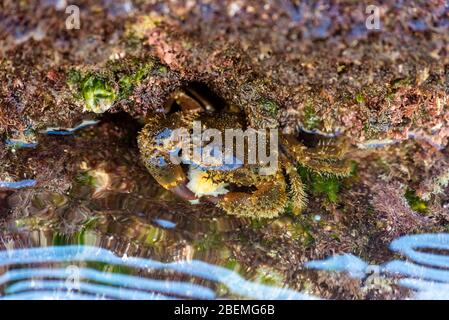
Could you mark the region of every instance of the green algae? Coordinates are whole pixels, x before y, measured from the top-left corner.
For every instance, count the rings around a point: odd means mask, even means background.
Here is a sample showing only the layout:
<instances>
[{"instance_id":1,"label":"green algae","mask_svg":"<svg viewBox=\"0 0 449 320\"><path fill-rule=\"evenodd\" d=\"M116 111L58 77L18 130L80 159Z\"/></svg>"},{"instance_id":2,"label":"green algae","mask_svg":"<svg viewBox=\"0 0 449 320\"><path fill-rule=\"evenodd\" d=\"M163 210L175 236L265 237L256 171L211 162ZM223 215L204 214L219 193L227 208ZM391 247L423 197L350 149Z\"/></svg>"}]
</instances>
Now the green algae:
<instances>
[{"instance_id":1,"label":"green algae","mask_svg":"<svg viewBox=\"0 0 449 320\"><path fill-rule=\"evenodd\" d=\"M258 267L256 271L256 276L254 280L257 282L267 285L273 285L282 287L285 283L285 279L283 275L275 269L265 265L261 265L263 266Z\"/></svg>"},{"instance_id":2,"label":"green algae","mask_svg":"<svg viewBox=\"0 0 449 320\"><path fill-rule=\"evenodd\" d=\"M53 234L52 241L52 245L55 246L76 245L85 245L84 233L85 231L83 230L69 235L56 232Z\"/></svg>"},{"instance_id":3,"label":"green algae","mask_svg":"<svg viewBox=\"0 0 449 320\"><path fill-rule=\"evenodd\" d=\"M130 275L135 274L135 270L131 267L129 267L121 265L113 265L101 262L86 261L86 267L88 267L105 272L110 273L123 274Z\"/></svg>"},{"instance_id":4,"label":"green algae","mask_svg":"<svg viewBox=\"0 0 449 320\"><path fill-rule=\"evenodd\" d=\"M224 265L225 268L238 272L240 271L242 267L241 266L237 260L236 258L231 256L232 257L228 257L226 262Z\"/></svg>"},{"instance_id":5,"label":"green algae","mask_svg":"<svg viewBox=\"0 0 449 320\"><path fill-rule=\"evenodd\" d=\"M254 218L256 219L251 219L250 224L251 229L255 230L259 230L266 226L269 220L264 218L258 219Z\"/></svg>"},{"instance_id":6,"label":"green algae","mask_svg":"<svg viewBox=\"0 0 449 320\"><path fill-rule=\"evenodd\" d=\"M289 226L288 230L291 232L293 241L294 240L299 241L303 244L305 248L307 248L311 247L315 243L315 239L312 233L312 228L311 224L307 221L305 216L304 218L293 222Z\"/></svg>"},{"instance_id":7,"label":"green algae","mask_svg":"<svg viewBox=\"0 0 449 320\"><path fill-rule=\"evenodd\" d=\"M116 94L113 88L107 83L106 79L94 74L91 74L84 78L81 84L80 90L85 103L84 108L85 111L91 111L97 113L102 113L110 108L114 102L116 97Z\"/></svg>"},{"instance_id":8,"label":"green algae","mask_svg":"<svg viewBox=\"0 0 449 320\"><path fill-rule=\"evenodd\" d=\"M152 225L148 225L144 228L144 232L140 232L138 235L138 241L144 244L144 245L153 246L157 245L164 231L159 228Z\"/></svg>"},{"instance_id":9,"label":"green algae","mask_svg":"<svg viewBox=\"0 0 449 320\"><path fill-rule=\"evenodd\" d=\"M91 111L97 113L102 113L110 108L115 101L116 97L116 92L110 84L110 80L105 76L98 73L88 72L90 73L84 74L79 70L71 69L67 74L67 83L73 92L73 97L77 100L83 101L83 111Z\"/></svg>"},{"instance_id":10,"label":"green algae","mask_svg":"<svg viewBox=\"0 0 449 320\"><path fill-rule=\"evenodd\" d=\"M160 74L164 74L168 73L168 69L169 70L167 66L163 65L160 65L157 69L157 70Z\"/></svg>"},{"instance_id":11,"label":"green algae","mask_svg":"<svg viewBox=\"0 0 449 320\"><path fill-rule=\"evenodd\" d=\"M81 83L83 79L83 75L82 74L79 70L73 69L72 69L67 72L67 84L68 82L69 86L76 87Z\"/></svg>"},{"instance_id":12,"label":"green algae","mask_svg":"<svg viewBox=\"0 0 449 320\"><path fill-rule=\"evenodd\" d=\"M124 99L128 98L132 93L135 87L139 85L142 81L148 77L155 67L155 63L152 61L147 61L149 62L141 63L137 62L135 68L136 68L132 73L121 76L118 81L119 89L119 98ZM166 73L168 69L164 66L159 66L158 70L165 67L161 73Z\"/></svg>"},{"instance_id":13,"label":"green algae","mask_svg":"<svg viewBox=\"0 0 449 320\"><path fill-rule=\"evenodd\" d=\"M358 93L355 98L357 103L360 104L364 104L365 102L365 98L363 93Z\"/></svg>"},{"instance_id":14,"label":"green algae","mask_svg":"<svg viewBox=\"0 0 449 320\"><path fill-rule=\"evenodd\" d=\"M404 195L411 209L417 212L422 213L427 213L428 209L428 203L416 195L415 191L411 189L407 189Z\"/></svg>"},{"instance_id":15,"label":"green algae","mask_svg":"<svg viewBox=\"0 0 449 320\"><path fill-rule=\"evenodd\" d=\"M223 244L222 242L221 235L217 233L214 233L210 234L206 234L200 239L193 242L193 245L197 251L201 251L199 252L206 251L212 249L216 249L220 248Z\"/></svg>"},{"instance_id":16,"label":"green algae","mask_svg":"<svg viewBox=\"0 0 449 320\"><path fill-rule=\"evenodd\" d=\"M308 102L305 104L304 113L304 127L308 130L313 130L318 128L322 124L322 120L320 119L316 113L316 111L312 103Z\"/></svg>"},{"instance_id":17,"label":"green algae","mask_svg":"<svg viewBox=\"0 0 449 320\"><path fill-rule=\"evenodd\" d=\"M340 183L335 177L331 177L317 176L314 180L312 184L312 191L313 193L326 196L328 200L332 203L337 203L339 199Z\"/></svg>"},{"instance_id":18,"label":"green algae","mask_svg":"<svg viewBox=\"0 0 449 320\"><path fill-rule=\"evenodd\" d=\"M267 111L270 116L275 117L278 115L279 107L276 103L271 100L267 98L264 97L259 100L260 105L263 110Z\"/></svg>"},{"instance_id":19,"label":"green algae","mask_svg":"<svg viewBox=\"0 0 449 320\"><path fill-rule=\"evenodd\" d=\"M91 111L97 113L102 113L108 110L116 101L129 99L133 93L135 88L152 75L157 76L168 74L169 68L158 62L152 57L139 58L135 57L126 58L108 61L102 69L93 71L93 70L84 72L73 69L67 73L67 83L72 92L73 97L78 101L82 101L84 109L84 111Z\"/></svg>"},{"instance_id":20,"label":"green algae","mask_svg":"<svg viewBox=\"0 0 449 320\"><path fill-rule=\"evenodd\" d=\"M94 177L87 172L84 172L79 174L75 177L75 181L81 185L84 186L88 186L93 187L96 185L96 181L95 177Z\"/></svg>"},{"instance_id":21,"label":"green algae","mask_svg":"<svg viewBox=\"0 0 449 320\"><path fill-rule=\"evenodd\" d=\"M324 175L317 173L313 172L304 166L298 165L298 171L303 181L309 186L309 190L315 195L320 196L324 196L329 202L333 203L337 203L339 200L339 193L341 184L340 179L335 176L331 175Z\"/></svg>"}]
</instances>

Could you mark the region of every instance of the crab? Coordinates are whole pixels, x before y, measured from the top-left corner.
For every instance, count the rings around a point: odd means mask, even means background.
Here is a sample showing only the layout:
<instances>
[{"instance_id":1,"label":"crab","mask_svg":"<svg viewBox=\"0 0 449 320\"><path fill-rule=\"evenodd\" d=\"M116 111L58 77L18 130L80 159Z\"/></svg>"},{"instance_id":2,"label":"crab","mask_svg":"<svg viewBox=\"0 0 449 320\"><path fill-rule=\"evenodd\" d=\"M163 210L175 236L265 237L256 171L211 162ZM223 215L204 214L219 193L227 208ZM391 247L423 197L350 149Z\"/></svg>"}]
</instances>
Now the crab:
<instances>
[{"instance_id":1,"label":"crab","mask_svg":"<svg viewBox=\"0 0 449 320\"><path fill-rule=\"evenodd\" d=\"M165 112L149 116L145 125L138 136L138 144L142 160L147 169L161 186L183 199L193 203L210 202L231 215L254 218L273 218L279 216L289 207L294 214L300 214L306 206L306 196L305 187L297 170L297 164L324 175L346 176L350 174L351 168L349 160L345 158L348 144L344 141L328 141L312 148L305 145L294 135L279 133L277 151L278 159L276 169L273 174L261 174L264 165L247 162L248 144L245 144L245 159L238 159L239 166L225 168L207 165L197 161L189 161L181 163L172 163L170 156L177 147L168 138L173 131L179 128L186 128L191 134L194 120L201 121L202 128L214 128L222 132L226 129L246 129L248 124L245 115L238 107L230 105L217 109L212 102L195 90L188 88L175 92L167 104Z\"/></svg>"}]
</instances>

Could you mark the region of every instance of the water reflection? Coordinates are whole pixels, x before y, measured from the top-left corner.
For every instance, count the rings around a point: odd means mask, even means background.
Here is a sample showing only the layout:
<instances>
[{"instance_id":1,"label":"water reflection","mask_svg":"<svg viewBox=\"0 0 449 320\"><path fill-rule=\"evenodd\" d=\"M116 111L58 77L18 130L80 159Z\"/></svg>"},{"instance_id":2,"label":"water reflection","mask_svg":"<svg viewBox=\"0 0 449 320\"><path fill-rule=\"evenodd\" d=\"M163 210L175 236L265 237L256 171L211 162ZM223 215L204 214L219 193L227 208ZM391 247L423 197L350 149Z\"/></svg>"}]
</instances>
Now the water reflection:
<instances>
[{"instance_id":1,"label":"water reflection","mask_svg":"<svg viewBox=\"0 0 449 320\"><path fill-rule=\"evenodd\" d=\"M301 299L313 297L299 291L322 295L320 279L315 279L316 273L302 268L306 256L316 256L315 249L321 253L326 247L312 246L310 228L329 220L325 212L316 211L312 222L305 217L284 217L265 222L225 215L213 205L194 205L181 201L160 187L139 163L136 149L121 129L124 125L121 121L119 127L109 123L74 132L67 130L61 137L59 128L45 138L32 153L27 153L31 160L41 157L59 157L59 152L47 153L46 146L72 152L64 163L65 171L46 180L43 174L32 180L4 185L0 181L0 188L12 189L0 194L0 214L5 214L0 226L0 296L4 299L161 299L194 298L204 299L223 298ZM350 253L307 263L307 267L324 270L345 271L363 285L373 273L398 285L414 290L416 298L448 297L449 275L449 256L443 253L448 249L449 238L447 234L402 237L394 241L390 249L406 256L410 261L395 260L379 266L373 265ZM323 297L339 297L341 290L335 285L336 295L324 293ZM325 276L332 286L334 278ZM52 166L43 172L54 172ZM31 151L17 149L18 153ZM325 232L318 227L315 232Z\"/></svg>"},{"instance_id":2,"label":"water reflection","mask_svg":"<svg viewBox=\"0 0 449 320\"><path fill-rule=\"evenodd\" d=\"M91 161L85 159L80 161L80 171L76 177L71 189L67 194L41 189L20 190L9 197L7 201L12 212L7 230L17 229L25 232L34 239L35 245L68 244L87 244L109 248L116 252L134 255L150 256L163 261L186 260L196 258L203 259L214 264L225 264L231 256L226 242L235 236L235 231L249 224L248 220L223 215L213 206L194 206L174 198L172 194L160 188L145 171L133 170L132 166L119 163L114 163L110 160Z\"/></svg>"},{"instance_id":3,"label":"water reflection","mask_svg":"<svg viewBox=\"0 0 449 320\"><path fill-rule=\"evenodd\" d=\"M398 274L406 276L407 278L398 280L400 284L417 291L415 297L419 299L449 299L449 254L449 234L443 233L437 234L429 234L411 235L402 237L393 241L391 245L391 249L405 255L410 261L396 260L386 263L384 267L386 272Z\"/></svg>"},{"instance_id":4,"label":"water reflection","mask_svg":"<svg viewBox=\"0 0 449 320\"><path fill-rule=\"evenodd\" d=\"M390 249L403 255L407 258L407 262L399 259L387 262L379 266L371 266L356 256L349 254L337 255L321 261L311 261L305 264L307 268L332 271L348 272L353 277L362 278L375 268L380 276L388 276L399 277L397 284L416 291L413 297L417 299L449 299L449 254L449 234L445 233L437 233L435 234L421 234L404 236L394 240L390 245Z\"/></svg>"},{"instance_id":5,"label":"water reflection","mask_svg":"<svg viewBox=\"0 0 449 320\"><path fill-rule=\"evenodd\" d=\"M73 136L52 136L47 139L72 139L67 141L87 141L79 134L95 140L98 145L77 145L77 156L71 157L65 174L73 177L68 190L62 191L56 188L47 188L44 181L16 190L5 199L9 212L7 220L0 224L0 261L0 295L6 299L158 299L191 298L205 299L222 298L301 299L313 297L284 287L286 281L267 284L265 278L270 278L274 269L264 269L266 274L261 278L258 270L266 265L255 260L253 264L244 264L234 256L235 248L244 245L246 240L238 231L252 224L249 220L225 215L212 205L193 205L179 200L159 186L140 164L136 150L113 142L107 143L117 129L106 126L77 131ZM71 276L69 270L76 270L80 281L76 287L72 281L66 281ZM60 129L47 132L48 134L60 134ZM41 144L36 151L45 150L45 145Z\"/></svg>"},{"instance_id":6,"label":"water reflection","mask_svg":"<svg viewBox=\"0 0 449 320\"><path fill-rule=\"evenodd\" d=\"M70 135L79 130L96 124L100 121L96 120L83 120L81 123L74 127L70 128L53 127L45 128L47 129L41 131L41 133L43 133L51 135Z\"/></svg>"},{"instance_id":7,"label":"water reflection","mask_svg":"<svg viewBox=\"0 0 449 320\"><path fill-rule=\"evenodd\" d=\"M0 276L0 286L4 286L5 298L43 298L50 292L52 298L72 298L65 290L76 288L73 297L77 299L94 298L147 299L183 298L212 299L217 297L214 291L207 287L186 281L164 280L151 279L119 273L108 273L85 267L80 267L77 271L77 283L68 287L67 280L70 275L67 268L46 268L40 267L26 268L10 269ZM137 270L167 270L223 284L234 294L244 297L260 299L311 299L311 296L287 289L274 287L247 281L240 276L234 271L197 260L166 263L154 260L137 257L119 256L108 250L99 247L83 246L52 246L45 247L7 250L0 252L0 266L47 264L82 263L92 262L129 268ZM41 291L42 296L36 295L36 291ZM64 293L58 296L53 292Z\"/></svg>"},{"instance_id":8,"label":"water reflection","mask_svg":"<svg viewBox=\"0 0 449 320\"><path fill-rule=\"evenodd\" d=\"M26 180L14 181L0 181L0 188L15 189L19 189L23 188L32 187L36 184L36 181L32 179L24 179Z\"/></svg>"},{"instance_id":9,"label":"water reflection","mask_svg":"<svg viewBox=\"0 0 449 320\"><path fill-rule=\"evenodd\" d=\"M319 261L311 261L306 263L306 267L313 269L326 270L331 271L348 272L352 277L359 278L363 278L365 275L368 265L368 264L361 259L351 254L341 254L343 255L338 255Z\"/></svg>"}]
</instances>

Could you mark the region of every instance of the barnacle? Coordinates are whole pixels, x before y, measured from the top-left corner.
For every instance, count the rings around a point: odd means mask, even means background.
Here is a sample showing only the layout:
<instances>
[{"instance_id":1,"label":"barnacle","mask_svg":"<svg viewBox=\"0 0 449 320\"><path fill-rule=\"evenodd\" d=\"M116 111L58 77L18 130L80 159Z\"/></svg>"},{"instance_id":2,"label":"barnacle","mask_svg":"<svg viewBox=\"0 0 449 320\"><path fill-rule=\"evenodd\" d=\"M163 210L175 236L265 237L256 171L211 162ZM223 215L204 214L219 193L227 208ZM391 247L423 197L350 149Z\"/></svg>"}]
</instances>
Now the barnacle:
<instances>
[{"instance_id":1,"label":"barnacle","mask_svg":"<svg viewBox=\"0 0 449 320\"><path fill-rule=\"evenodd\" d=\"M288 206L294 214L298 214L305 208L306 202L305 186L298 170L298 165L323 177L329 176L340 177L349 175L351 171L351 163L345 158L347 142L341 140L320 142L313 148L308 147L299 141L296 136L279 134L278 144L273 152L279 157L273 174L262 174L266 167L259 162L255 163L248 161L251 147L249 141L245 144L244 154L236 157L234 166L224 166L218 167L203 163L202 158L193 162L191 157L182 164L173 164L170 157L174 151L178 152L176 143L171 140L173 131L185 127L186 133L191 134L193 130L193 121L200 121L203 128L216 129L225 137L224 131L228 128L242 130L247 128L245 118L233 109L216 110L211 102L194 91L188 90L173 93L169 108L175 103L180 107L181 111L151 117L139 135L138 142L142 160L149 171L162 186L183 198L191 201L205 200L211 202L229 214L243 217L262 218L278 217ZM327 183L324 177L316 188L325 188L331 201L335 201L336 185ZM220 146L223 155L226 151L224 147Z\"/></svg>"}]
</instances>

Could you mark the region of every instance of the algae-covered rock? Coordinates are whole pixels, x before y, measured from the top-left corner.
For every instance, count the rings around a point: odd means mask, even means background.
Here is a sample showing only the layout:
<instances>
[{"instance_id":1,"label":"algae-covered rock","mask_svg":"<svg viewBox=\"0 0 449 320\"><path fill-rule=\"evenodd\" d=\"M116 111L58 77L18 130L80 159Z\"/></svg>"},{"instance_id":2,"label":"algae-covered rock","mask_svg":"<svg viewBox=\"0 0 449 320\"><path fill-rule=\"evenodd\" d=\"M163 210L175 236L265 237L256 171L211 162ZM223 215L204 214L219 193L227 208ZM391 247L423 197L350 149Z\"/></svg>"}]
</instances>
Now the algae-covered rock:
<instances>
[{"instance_id":1,"label":"algae-covered rock","mask_svg":"<svg viewBox=\"0 0 449 320\"><path fill-rule=\"evenodd\" d=\"M135 116L144 116L150 110L159 110L171 91L188 82L202 82L227 101L244 107L250 116L255 109L267 108L266 112L276 116L283 130L294 131L303 128L326 134L341 132L359 142L368 139L403 139L420 128L425 137L443 145L447 142L448 100L448 10L442 2L390 1L375 2L332 0L308 3L293 1L267 3L256 1L216 1L205 3L197 1L167 3L163 1L148 3L137 1L112 5L107 1L100 2L84 0L77 4L80 10L80 29L67 28L67 15L60 6L44 1L6 2L2 4L0 31L2 39L0 131L7 136L16 136L30 125L34 127L72 125L84 117L85 112L113 112L124 110ZM73 68L89 75L80 91L86 103L79 104L67 81ZM148 74L148 62L152 63L157 59L159 73ZM122 74L111 75L116 65L122 69ZM140 61L137 68L133 58Z\"/></svg>"}]
</instances>

